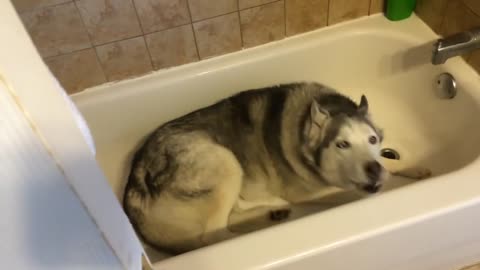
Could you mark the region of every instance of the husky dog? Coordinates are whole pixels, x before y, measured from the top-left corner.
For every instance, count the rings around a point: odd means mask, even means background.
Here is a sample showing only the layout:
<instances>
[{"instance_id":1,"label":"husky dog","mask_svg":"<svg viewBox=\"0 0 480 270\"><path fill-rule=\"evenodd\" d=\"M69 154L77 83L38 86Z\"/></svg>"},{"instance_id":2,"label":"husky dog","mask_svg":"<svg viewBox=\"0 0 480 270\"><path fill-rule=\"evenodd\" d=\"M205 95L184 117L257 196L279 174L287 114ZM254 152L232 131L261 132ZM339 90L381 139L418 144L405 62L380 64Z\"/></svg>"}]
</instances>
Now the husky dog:
<instances>
[{"instance_id":1,"label":"husky dog","mask_svg":"<svg viewBox=\"0 0 480 270\"><path fill-rule=\"evenodd\" d=\"M233 236L227 227L231 211L243 211L261 206L276 209L288 209L288 205L315 199L337 190L358 190L367 193L376 193L389 174L379 162L382 138L382 132L373 123L368 112L368 101L362 94L359 104L329 88L316 83L294 83L260 89L245 91L205 108L196 111L162 125L149 137L134 157L124 199L124 208L136 229L146 242L158 248L175 252L186 252Z\"/></svg>"}]
</instances>

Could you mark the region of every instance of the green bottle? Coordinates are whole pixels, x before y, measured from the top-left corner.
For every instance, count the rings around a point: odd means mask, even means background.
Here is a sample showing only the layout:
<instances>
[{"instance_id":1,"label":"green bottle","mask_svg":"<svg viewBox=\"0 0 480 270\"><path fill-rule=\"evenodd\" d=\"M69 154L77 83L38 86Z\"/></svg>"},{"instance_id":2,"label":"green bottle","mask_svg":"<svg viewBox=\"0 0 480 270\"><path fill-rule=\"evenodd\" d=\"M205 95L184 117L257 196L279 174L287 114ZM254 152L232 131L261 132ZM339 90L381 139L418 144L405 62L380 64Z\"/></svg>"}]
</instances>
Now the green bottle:
<instances>
[{"instance_id":1,"label":"green bottle","mask_svg":"<svg viewBox=\"0 0 480 270\"><path fill-rule=\"evenodd\" d=\"M402 20L408 18L412 13L415 9L416 4L416 0L386 0L386 16L389 20L396 21Z\"/></svg>"}]
</instances>

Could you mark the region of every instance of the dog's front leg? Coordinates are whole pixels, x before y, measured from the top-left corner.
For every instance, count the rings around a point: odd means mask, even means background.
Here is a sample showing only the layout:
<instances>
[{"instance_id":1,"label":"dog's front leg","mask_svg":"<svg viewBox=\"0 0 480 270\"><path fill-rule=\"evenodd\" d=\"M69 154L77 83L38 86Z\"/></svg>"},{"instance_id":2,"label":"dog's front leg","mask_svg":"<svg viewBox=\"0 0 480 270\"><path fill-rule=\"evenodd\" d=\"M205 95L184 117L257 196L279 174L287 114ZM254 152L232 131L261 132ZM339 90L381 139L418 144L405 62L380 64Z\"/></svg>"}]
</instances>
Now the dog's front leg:
<instances>
[{"instance_id":1,"label":"dog's front leg","mask_svg":"<svg viewBox=\"0 0 480 270\"><path fill-rule=\"evenodd\" d=\"M247 200L239 198L230 216L229 223L229 228L238 233L246 233L270 226L275 222L284 221L290 217L290 208L291 206L288 201L283 200L282 198L271 195L266 195L261 199Z\"/></svg>"},{"instance_id":2,"label":"dog's front leg","mask_svg":"<svg viewBox=\"0 0 480 270\"><path fill-rule=\"evenodd\" d=\"M244 211L260 207L264 207L281 208L288 207L289 203L289 202L279 197L273 196L274 195L269 195L262 198L251 200L247 200L240 198L237 201L235 205L235 209L237 210Z\"/></svg>"}]
</instances>

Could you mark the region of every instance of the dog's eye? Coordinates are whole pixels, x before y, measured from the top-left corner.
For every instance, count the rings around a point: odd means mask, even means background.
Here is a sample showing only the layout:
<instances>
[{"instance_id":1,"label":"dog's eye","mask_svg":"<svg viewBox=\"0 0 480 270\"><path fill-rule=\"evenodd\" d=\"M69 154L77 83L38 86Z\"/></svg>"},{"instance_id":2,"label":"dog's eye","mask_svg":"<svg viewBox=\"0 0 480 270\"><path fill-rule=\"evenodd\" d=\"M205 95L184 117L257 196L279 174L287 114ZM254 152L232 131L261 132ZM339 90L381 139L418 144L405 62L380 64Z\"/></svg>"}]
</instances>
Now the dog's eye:
<instances>
[{"instance_id":1,"label":"dog's eye","mask_svg":"<svg viewBox=\"0 0 480 270\"><path fill-rule=\"evenodd\" d=\"M369 143L372 144L376 144L377 142L377 137L373 136L370 136L369 139Z\"/></svg>"},{"instance_id":2,"label":"dog's eye","mask_svg":"<svg viewBox=\"0 0 480 270\"><path fill-rule=\"evenodd\" d=\"M347 141L340 141L336 143L336 146L341 149L349 148L350 147L350 143Z\"/></svg>"}]
</instances>

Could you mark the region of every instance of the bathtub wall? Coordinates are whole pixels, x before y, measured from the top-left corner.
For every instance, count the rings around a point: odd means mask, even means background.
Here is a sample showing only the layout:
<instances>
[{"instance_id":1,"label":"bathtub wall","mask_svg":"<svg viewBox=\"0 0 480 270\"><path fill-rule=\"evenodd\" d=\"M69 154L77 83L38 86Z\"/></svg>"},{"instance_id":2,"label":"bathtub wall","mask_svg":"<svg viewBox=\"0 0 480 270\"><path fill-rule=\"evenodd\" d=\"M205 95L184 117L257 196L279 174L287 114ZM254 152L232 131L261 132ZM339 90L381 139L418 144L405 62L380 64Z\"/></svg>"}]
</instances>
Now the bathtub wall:
<instances>
[{"instance_id":1,"label":"bathtub wall","mask_svg":"<svg viewBox=\"0 0 480 270\"><path fill-rule=\"evenodd\" d=\"M255 46L344 21L380 12L383 8L383 0L208 0L12 0L33 41L47 64L69 93L78 92L87 87L140 75L156 70L201 60Z\"/></svg>"},{"instance_id":2,"label":"bathtub wall","mask_svg":"<svg viewBox=\"0 0 480 270\"><path fill-rule=\"evenodd\" d=\"M418 0L416 12L429 26L439 34L445 36L472 28L476 26L480 26L480 0ZM480 73L480 51L465 56L465 59Z\"/></svg>"}]
</instances>

